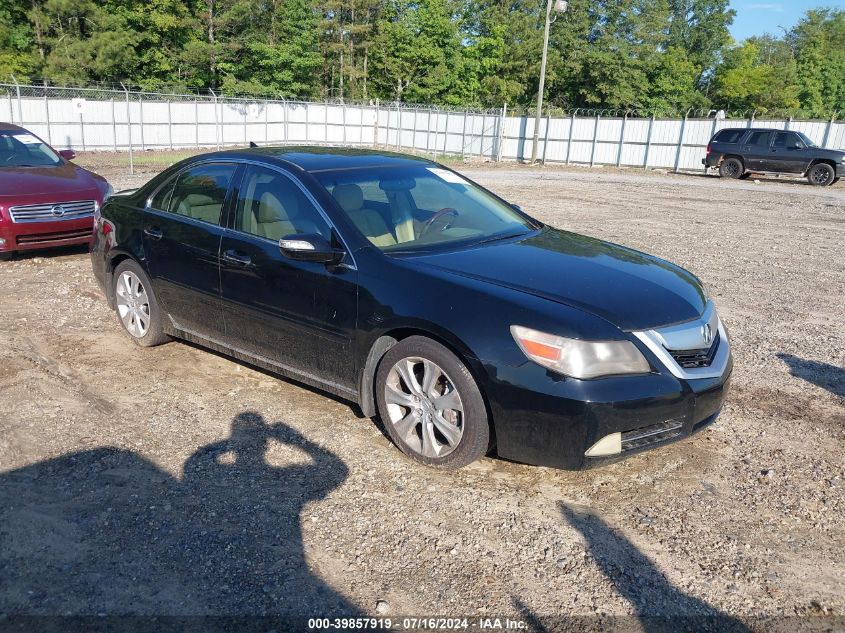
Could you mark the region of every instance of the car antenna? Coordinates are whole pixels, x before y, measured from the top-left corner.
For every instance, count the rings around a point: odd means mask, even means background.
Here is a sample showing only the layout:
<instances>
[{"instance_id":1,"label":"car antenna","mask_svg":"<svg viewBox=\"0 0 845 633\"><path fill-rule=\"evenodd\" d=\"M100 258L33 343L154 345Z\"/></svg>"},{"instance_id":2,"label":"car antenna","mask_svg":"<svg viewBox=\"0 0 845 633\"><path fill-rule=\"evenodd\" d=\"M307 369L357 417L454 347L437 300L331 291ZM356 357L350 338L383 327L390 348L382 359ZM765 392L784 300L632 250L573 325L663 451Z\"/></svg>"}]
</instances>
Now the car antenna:
<instances>
[{"instance_id":1,"label":"car antenna","mask_svg":"<svg viewBox=\"0 0 845 633\"><path fill-rule=\"evenodd\" d=\"M254 141L250 141L249 146L249 148L258 148L258 146Z\"/></svg>"}]
</instances>

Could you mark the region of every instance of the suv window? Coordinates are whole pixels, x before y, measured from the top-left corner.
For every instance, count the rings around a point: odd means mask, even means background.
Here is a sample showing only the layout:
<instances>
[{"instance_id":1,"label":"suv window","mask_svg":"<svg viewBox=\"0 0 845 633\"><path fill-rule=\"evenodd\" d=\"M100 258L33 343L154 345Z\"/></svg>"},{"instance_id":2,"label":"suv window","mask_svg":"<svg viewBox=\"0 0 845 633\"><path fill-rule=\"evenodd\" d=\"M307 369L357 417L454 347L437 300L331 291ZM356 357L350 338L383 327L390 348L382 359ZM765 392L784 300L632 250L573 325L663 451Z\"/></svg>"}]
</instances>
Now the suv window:
<instances>
[{"instance_id":1,"label":"suv window","mask_svg":"<svg viewBox=\"0 0 845 633\"><path fill-rule=\"evenodd\" d=\"M747 145L762 146L769 146L771 143L772 135L772 131L755 131L750 134L746 143Z\"/></svg>"},{"instance_id":2,"label":"suv window","mask_svg":"<svg viewBox=\"0 0 845 633\"><path fill-rule=\"evenodd\" d=\"M774 143L774 147L779 148L787 148L794 147L797 145L803 147L803 144L798 134L790 132L781 132L776 135Z\"/></svg>"},{"instance_id":3,"label":"suv window","mask_svg":"<svg viewBox=\"0 0 845 633\"><path fill-rule=\"evenodd\" d=\"M235 223L235 229L253 235L276 241L286 236L294 234L319 234L330 240L331 234L329 226L314 205L290 178L277 171L263 167L249 166L245 171L239 193Z\"/></svg>"},{"instance_id":4,"label":"suv window","mask_svg":"<svg viewBox=\"0 0 845 633\"><path fill-rule=\"evenodd\" d=\"M719 132L714 138L715 142L734 144L738 143L745 132L743 129L726 129Z\"/></svg>"},{"instance_id":5,"label":"suv window","mask_svg":"<svg viewBox=\"0 0 845 633\"><path fill-rule=\"evenodd\" d=\"M168 212L214 224L220 224L220 219L228 190L236 167L230 164L204 164L189 169L181 173L178 177L167 207Z\"/></svg>"}]
</instances>

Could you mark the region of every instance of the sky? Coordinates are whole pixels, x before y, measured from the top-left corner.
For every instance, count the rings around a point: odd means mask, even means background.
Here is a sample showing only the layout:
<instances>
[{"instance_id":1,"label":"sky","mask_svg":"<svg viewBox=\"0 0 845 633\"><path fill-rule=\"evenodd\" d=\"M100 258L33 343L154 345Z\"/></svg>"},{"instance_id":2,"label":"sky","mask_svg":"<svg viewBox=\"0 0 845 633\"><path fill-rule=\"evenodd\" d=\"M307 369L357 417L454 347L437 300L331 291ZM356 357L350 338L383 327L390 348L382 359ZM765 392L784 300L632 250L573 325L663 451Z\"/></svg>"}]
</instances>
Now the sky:
<instances>
[{"instance_id":1,"label":"sky","mask_svg":"<svg viewBox=\"0 0 845 633\"><path fill-rule=\"evenodd\" d=\"M780 27L789 28L795 25L809 8L827 7L845 9L845 0L731 0L731 7L737 12L731 32L735 39L739 41L751 36L769 33L776 35L782 35L783 31Z\"/></svg>"}]
</instances>

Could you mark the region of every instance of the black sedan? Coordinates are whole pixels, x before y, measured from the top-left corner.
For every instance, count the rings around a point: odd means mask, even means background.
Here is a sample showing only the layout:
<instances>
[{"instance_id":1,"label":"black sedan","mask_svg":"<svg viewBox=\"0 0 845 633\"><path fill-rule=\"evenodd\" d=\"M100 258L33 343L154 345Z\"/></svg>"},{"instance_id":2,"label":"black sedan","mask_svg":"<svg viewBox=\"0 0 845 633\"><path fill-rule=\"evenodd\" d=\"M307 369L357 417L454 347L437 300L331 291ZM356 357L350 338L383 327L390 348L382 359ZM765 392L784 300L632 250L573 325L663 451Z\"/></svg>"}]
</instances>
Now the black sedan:
<instances>
[{"instance_id":1,"label":"black sedan","mask_svg":"<svg viewBox=\"0 0 845 633\"><path fill-rule=\"evenodd\" d=\"M211 153L172 166L136 192L113 196L99 213L92 255L94 273L130 337L141 346L158 345L174 337L194 342L358 403L367 416L379 415L387 432L404 453L429 466L461 468L494 449L501 457L527 463L574 469L600 463L687 436L715 420L722 406L732 365L729 338L705 289L694 275L668 262L628 248L549 227L454 171L425 159L383 152L327 148L287 147Z\"/></svg>"}]
</instances>

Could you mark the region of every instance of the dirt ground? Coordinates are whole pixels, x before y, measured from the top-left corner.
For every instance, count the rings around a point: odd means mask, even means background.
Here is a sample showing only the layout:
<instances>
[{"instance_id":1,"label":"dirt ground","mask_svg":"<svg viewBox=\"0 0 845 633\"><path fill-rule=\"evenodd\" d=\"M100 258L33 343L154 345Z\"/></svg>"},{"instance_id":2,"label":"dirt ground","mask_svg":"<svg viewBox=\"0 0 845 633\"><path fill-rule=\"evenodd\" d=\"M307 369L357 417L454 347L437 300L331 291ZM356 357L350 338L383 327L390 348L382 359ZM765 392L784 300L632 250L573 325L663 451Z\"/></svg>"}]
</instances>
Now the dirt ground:
<instances>
[{"instance_id":1,"label":"dirt ground","mask_svg":"<svg viewBox=\"0 0 845 633\"><path fill-rule=\"evenodd\" d=\"M667 629L657 629L650 617L722 615L713 630L826 630L845 625L845 186L819 190L798 182L726 182L698 175L643 174L633 170L466 167L467 174L548 223L654 253L687 267L705 280L732 335L736 362L729 401L718 424L688 440L587 472L565 472L486 459L456 473L434 472L409 462L384 438L377 425L343 402L185 343L143 350L129 342L96 286L84 250L41 253L0 265L0 615L145 615L364 614L388 617L434 615L478 618L510 615L539 630L621 627L630 630L700 630L696 620L672 620ZM117 189L139 185L149 174L133 178L107 173Z\"/></svg>"}]
</instances>

